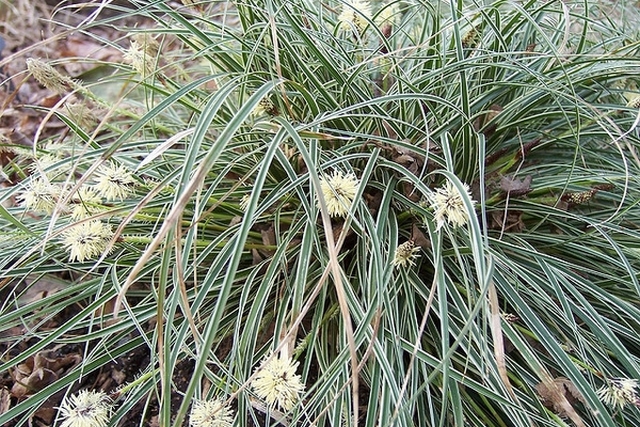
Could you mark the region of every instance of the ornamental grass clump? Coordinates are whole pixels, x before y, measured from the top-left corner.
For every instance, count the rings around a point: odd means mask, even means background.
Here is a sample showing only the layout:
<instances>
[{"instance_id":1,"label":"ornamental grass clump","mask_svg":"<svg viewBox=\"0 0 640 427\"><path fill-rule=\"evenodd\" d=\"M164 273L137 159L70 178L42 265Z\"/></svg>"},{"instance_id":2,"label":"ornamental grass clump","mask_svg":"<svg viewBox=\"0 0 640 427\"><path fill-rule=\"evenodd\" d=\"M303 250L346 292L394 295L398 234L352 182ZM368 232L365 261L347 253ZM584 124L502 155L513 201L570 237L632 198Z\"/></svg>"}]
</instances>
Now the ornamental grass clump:
<instances>
[{"instance_id":1,"label":"ornamental grass clump","mask_svg":"<svg viewBox=\"0 0 640 427\"><path fill-rule=\"evenodd\" d=\"M0 321L6 331L0 340L5 395L0 424L26 425L45 410L66 420L61 391L91 388L111 393L140 372L148 373L110 409L107 425L217 425L530 427L541 426L610 427L640 425L638 402L640 306L640 208L640 139L638 135L638 73L637 12L633 4L617 22L605 2L524 2L312 1L173 2L139 0L115 4L107 2L76 30L115 51L82 75L82 90L60 93L101 111L99 123L68 112L62 98L53 106L26 107L43 121L25 155L3 154L0 211Z\"/></svg>"}]
</instances>

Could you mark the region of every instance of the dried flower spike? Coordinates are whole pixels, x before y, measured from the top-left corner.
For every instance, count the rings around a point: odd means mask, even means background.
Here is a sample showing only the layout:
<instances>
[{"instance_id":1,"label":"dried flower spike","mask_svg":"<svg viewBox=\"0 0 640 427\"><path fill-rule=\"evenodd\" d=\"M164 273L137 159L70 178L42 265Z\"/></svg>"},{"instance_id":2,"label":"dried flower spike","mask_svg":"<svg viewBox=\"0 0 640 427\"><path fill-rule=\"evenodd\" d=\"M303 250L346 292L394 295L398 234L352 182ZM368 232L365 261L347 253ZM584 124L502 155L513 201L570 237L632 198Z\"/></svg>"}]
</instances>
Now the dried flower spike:
<instances>
[{"instance_id":1,"label":"dried flower spike","mask_svg":"<svg viewBox=\"0 0 640 427\"><path fill-rule=\"evenodd\" d=\"M110 226L103 223L97 220L93 220L76 225L67 230L63 235L63 242L69 253L70 262L75 260L82 262L88 259L93 259L103 254L106 250L109 243L113 237L113 233Z\"/></svg>"},{"instance_id":2,"label":"dried flower spike","mask_svg":"<svg viewBox=\"0 0 640 427\"><path fill-rule=\"evenodd\" d=\"M394 267L401 267L403 268L410 267L415 265L414 260L419 257L418 251L419 253L420 247L415 247L415 243L412 239L408 241L403 243L397 247L392 263Z\"/></svg>"},{"instance_id":3,"label":"dried flower spike","mask_svg":"<svg viewBox=\"0 0 640 427\"><path fill-rule=\"evenodd\" d=\"M614 408L619 407L621 410L625 405L630 404L640 406L640 397L638 394L638 382L636 379L618 378L612 378L607 380L607 384L600 388L596 393L602 402Z\"/></svg>"},{"instance_id":4,"label":"dried flower spike","mask_svg":"<svg viewBox=\"0 0 640 427\"><path fill-rule=\"evenodd\" d=\"M110 419L111 403L109 398L105 393L92 391L82 390L77 394L65 399L62 403L60 409L60 416L63 421L59 427L106 427Z\"/></svg>"},{"instance_id":5,"label":"dried flower spike","mask_svg":"<svg viewBox=\"0 0 640 427\"><path fill-rule=\"evenodd\" d=\"M598 190L596 189L592 189L587 191L575 193L567 193L561 198L566 201L571 205L579 205L584 204L590 201L594 197Z\"/></svg>"},{"instance_id":6,"label":"dried flower spike","mask_svg":"<svg viewBox=\"0 0 640 427\"><path fill-rule=\"evenodd\" d=\"M329 215L333 217L345 217L349 213L349 209L355 197L359 183L354 174L344 174L340 171L334 171L333 175L327 179L323 178L320 179L321 192L327 207Z\"/></svg>"},{"instance_id":7,"label":"dried flower spike","mask_svg":"<svg viewBox=\"0 0 640 427\"><path fill-rule=\"evenodd\" d=\"M462 194L458 190L449 180L447 183L430 195L429 199L431 207L434 211L434 218L437 224L436 231L440 229L447 222L455 228L466 224L470 218L465 208ZM468 185L464 183L464 189L467 197L471 198ZM471 203L475 205L475 201L471 200Z\"/></svg>"},{"instance_id":8,"label":"dried flower spike","mask_svg":"<svg viewBox=\"0 0 640 427\"><path fill-rule=\"evenodd\" d=\"M477 28L474 27L468 31L462 38L461 43L464 48L475 48L479 45L480 41L480 34Z\"/></svg>"},{"instance_id":9,"label":"dried flower spike","mask_svg":"<svg viewBox=\"0 0 640 427\"><path fill-rule=\"evenodd\" d=\"M117 167L111 163L98 168L94 179L96 183L94 187L99 195L110 201L125 199L134 189L136 182L133 176L126 167L122 166Z\"/></svg>"},{"instance_id":10,"label":"dried flower spike","mask_svg":"<svg viewBox=\"0 0 640 427\"><path fill-rule=\"evenodd\" d=\"M301 380L301 377L295 373L298 363L294 363L288 358L274 357L257 370L257 375L252 383L252 387L258 396L263 399L268 405L272 406L276 404L282 409L286 411L291 410L300 399L300 395L304 390L304 385Z\"/></svg>"},{"instance_id":11,"label":"dried flower spike","mask_svg":"<svg viewBox=\"0 0 640 427\"><path fill-rule=\"evenodd\" d=\"M29 58L26 62L28 70L38 82L51 91L61 94L75 88L76 84L70 77L62 75L62 74L49 64L39 59Z\"/></svg>"},{"instance_id":12,"label":"dried flower spike","mask_svg":"<svg viewBox=\"0 0 640 427\"><path fill-rule=\"evenodd\" d=\"M370 1L366 0L346 0L342 7L342 10L338 18L341 28L345 31L349 31L353 28L357 29L361 34L366 29L372 16Z\"/></svg>"},{"instance_id":13,"label":"dried flower spike","mask_svg":"<svg viewBox=\"0 0 640 427\"><path fill-rule=\"evenodd\" d=\"M189 427L231 427L233 423L233 413L232 409L225 405L220 399L214 398L215 399L204 401L195 401L191 407Z\"/></svg>"}]
</instances>

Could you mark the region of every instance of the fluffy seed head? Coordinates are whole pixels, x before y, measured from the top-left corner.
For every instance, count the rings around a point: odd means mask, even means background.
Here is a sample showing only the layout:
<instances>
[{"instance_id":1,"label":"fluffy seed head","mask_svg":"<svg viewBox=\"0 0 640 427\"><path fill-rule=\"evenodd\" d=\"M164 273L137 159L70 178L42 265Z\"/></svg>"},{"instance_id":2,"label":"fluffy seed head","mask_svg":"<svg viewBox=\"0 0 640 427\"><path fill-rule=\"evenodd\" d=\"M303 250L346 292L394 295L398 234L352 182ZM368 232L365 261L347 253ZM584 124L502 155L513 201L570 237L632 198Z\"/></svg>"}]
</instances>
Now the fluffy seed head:
<instances>
[{"instance_id":1,"label":"fluffy seed head","mask_svg":"<svg viewBox=\"0 0 640 427\"><path fill-rule=\"evenodd\" d=\"M239 206L242 211L246 211L246 208L247 210L251 198L250 194L245 194L241 199L239 203Z\"/></svg>"},{"instance_id":2,"label":"fluffy seed head","mask_svg":"<svg viewBox=\"0 0 640 427\"><path fill-rule=\"evenodd\" d=\"M640 108L640 96L634 96L630 99L629 99L626 105L627 107L634 108Z\"/></svg>"},{"instance_id":3,"label":"fluffy seed head","mask_svg":"<svg viewBox=\"0 0 640 427\"><path fill-rule=\"evenodd\" d=\"M62 403L59 409L62 422L59 427L106 427L110 418L111 404L110 399L105 393L85 390L82 390L77 394L65 399Z\"/></svg>"},{"instance_id":4,"label":"fluffy seed head","mask_svg":"<svg viewBox=\"0 0 640 427\"><path fill-rule=\"evenodd\" d=\"M125 166L116 166L112 164L106 164L99 167L94 178L95 183L94 188L99 195L109 201L122 200L126 198L134 189L136 181L130 171Z\"/></svg>"},{"instance_id":5,"label":"fluffy seed head","mask_svg":"<svg viewBox=\"0 0 640 427\"><path fill-rule=\"evenodd\" d=\"M269 362L263 364L257 371L258 373L252 383L252 387L256 394L265 401L268 405L272 406L276 404L282 409L286 411L291 410L300 399L300 395L304 390L304 385L301 380L301 377L295 373L298 363L294 363L288 358L273 357Z\"/></svg>"},{"instance_id":6,"label":"fluffy seed head","mask_svg":"<svg viewBox=\"0 0 640 427\"><path fill-rule=\"evenodd\" d=\"M377 26L381 28L385 26L395 26L398 22L400 16L400 12L398 2L394 2L387 4L383 5L381 10L377 15L374 22L375 22Z\"/></svg>"},{"instance_id":7,"label":"fluffy seed head","mask_svg":"<svg viewBox=\"0 0 640 427\"><path fill-rule=\"evenodd\" d=\"M53 212L59 199L62 194L62 189L59 185L53 184L42 179L36 179L31 181L28 188L17 197L21 200L21 206L28 210L49 215Z\"/></svg>"},{"instance_id":8,"label":"fluffy seed head","mask_svg":"<svg viewBox=\"0 0 640 427\"><path fill-rule=\"evenodd\" d=\"M211 399L213 400L201 401L195 401L191 407L189 427L231 427L233 423L233 413L232 409L225 405L224 402L219 399Z\"/></svg>"},{"instance_id":9,"label":"fluffy seed head","mask_svg":"<svg viewBox=\"0 0 640 427\"><path fill-rule=\"evenodd\" d=\"M71 201L73 202L74 206L71 212L72 218L77 220L86 218L105 208L103 207L101 199L95 191L90 187L86 186L82 186L74 196Z\"/></svg>"},{"instance_id":10,"label":"fluffy seed head","mask_svg":"<svg viewBox=\"0 0 640 427\"><path fill-rule=\"evenodd\" d=\"M349 213L349 209L355 197L359 183L355 175L351 174L344 174L340 171L334 171L333 175L326 180L323 176L320 180L321 192L328 209L328 213L333 217L345 217Z\"/></svg>"},{"instance_id":11,"label":"fluffy seed head","mask_svg":"<svg viewBox=\"0 0 640 427\"><path fill-rule=\"evenodd\" d=\"M88 259L94 259L102 255L106 250L109 243L113 237L113 233L110 226L97 220L78 223L63 233L63 243L69 253L70 262L75 260L82 262Z\"/></svg>"},{"instance_id":12,"label":"fluffy seed head","mask_svg":"<svg viewBox=\"0 0 640 427\"><path fill-rule=\"evenodd\" d=\"M92 108L88 105L83 103L77 103L71 102L64 105L70 118L81 128L86 129L90 129L94 127L99 121L99 119L94 108Z\"/></svg>"},{"instance_id":13,"label":"fluffy seed head","mask_svg":"<svg viewBox=\"0 0 640 427\"><path fill-rule=\"evenodd\" d=\"M602 402L614 408L619 407L621 410L625 405L630 404L640 406L640 397L637 392L638 382L636 379L619 378L612 378L607 380L607 384L600 388L596 393Z\"/></svg>"},{"instance_id":14,"label":"fluffy seed head","mask_svg":"<svg viewBox=\"0 0 640 427\"><path fill-rule=\"evenodd\" d=\"M436 231L440 229L447 222L455 228L466 224L469 220L469 216L464 204L462 195L454 185L449 180L447 183L430 195L429 199L431 207L434 211L434 218L437 224ZM464 188L467 197L471 198L470 191L468 185L464 183ZM475 204L475 201L471 200L472 204Z\"/></svg>"}]
</instances>

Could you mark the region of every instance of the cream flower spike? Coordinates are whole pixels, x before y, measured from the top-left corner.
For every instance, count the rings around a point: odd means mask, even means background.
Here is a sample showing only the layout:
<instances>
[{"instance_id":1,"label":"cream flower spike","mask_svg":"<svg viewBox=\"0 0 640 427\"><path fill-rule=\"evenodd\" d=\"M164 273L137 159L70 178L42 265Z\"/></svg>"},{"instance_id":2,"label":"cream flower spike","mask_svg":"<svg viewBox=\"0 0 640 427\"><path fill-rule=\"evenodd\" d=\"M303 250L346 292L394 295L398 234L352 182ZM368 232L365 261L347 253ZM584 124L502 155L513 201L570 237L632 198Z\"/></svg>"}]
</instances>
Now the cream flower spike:
<instances>
[{"instance_id":1,"label":"cream flower spike","mask_svg":"<svg viewBox=\"0 0 640 427\"><path fill-rule=\"evenodd\" d=\"M256 394L270 406L276 405L285 411L289 411L299 402L304 389L304 385L301 380L300 376L295 373L299 362L293 362L289 357L275 356L256 370L257 374L252 383L252 387Z\"/></svg>"},{"instance_id":2,"label":"cream flower spike","mask_svg":"<svg viewBox=\"0 0 640 427\"><path fill-rule=\"evenodd\" d=\"M638 394L638 382L636 379L618 378L612 378L606 381L608 383L595 392L602 402L614 408L618 407L621 409L628 404L632 404L640 407L640 397Z\"/></svg>"},{"instance_id":3,"label":"cream flower spike","mask_svg":"<svg viewBox=\"0 0 640 427\"><path fill-rule=\"evenodd\" d=\"M465 225L469 220L469 216L464 204L463 197L456 187L449 180L445 185L439 188L429 196L429 201L434 213L434 218L437 223L436 232L447 223L455 228ZM469 187L467 184L464 184L464 189L467 197L471 198ZM475 204L475 201L471 200L472 204Z\"/></svg>"},{"instance_id":4,"label":"cream flower spike","mask_svg":"<svg viewBox=\"0 0 640 427\"><path fill-rule=\"evenodd\" d=\"M26 63L28 70L37 81L48 89L59 94L65 93L76 88L78 84L69 77L62 74L49 64L39 59L33 58L27 58Z\"/></svg>"},{"instance_id":5,"label":"cream flower spike","mask_svg":"<svg viewBox=\"0 0 640 427\"><path fill-rule=\"evenodd\" d=\"M69 252L69 257L70 261L76 260L80 262L90 259L94 259L102 255L106 250L109 243L113 237L113 233L110 226L105 224L98 220L93 220L73 226L64 232L63 237L63 243Z\"/></svg>"},{"instance_id":6,"label":"cream flower spike","mask_svg":"<svg viewBox=\"0 0 640 427\"><path fill-rule=\"evenodd\" d=\"M233 424L233 413L232 409L225 405L222 400L216 398L204 401L195 401L192 406L189 423L190 427L231 427Z\"/></svg>"},{"instance_id":7,"label":"cream flower spike","mask_svg":"<svg viewBox=\"0 0 640 427\"><path fill-rule=\"evenodd\" d=\"M414 260L420 256L418 253L420 251L420 247L415 246L415 242L412 240L408 240L410 241L405 242L398 246L395 252L394 257L392 261L393 266L396 267L407 268L415 265Z\"/></svg>"},{"instance_id":8,"label":"cream flower spike","mask_svg":"<svg viewBox=\"0 0 640 427\"><path fill-rule=\"evenodd\" d=\"M83 390L78 393L65 399L62 403L59 409L61 419L63 420L59 427L106 427L110 419L111 405L110 399L105 393L85 390Z\"/></svg>"},{"instance_id":9,"label":"cream flower spike","mask_svg":"<svg viewBox=\"0 0 640 427\"><path fill-rule=\"evenodd\" d=\"M95 177L93 178L96 183L93 188L99 195L109 201L122 200L132 193L136 183L136 181L131 172L124 166L116 166L113 164L106 164L101 166L97 169Z\"/></svg>"},{"instance_id":10,"label":"cream flower spike","mask_svg":"<svg viewBox=\"0 0 640 427\"><path fill-rule=\"evenodd\" d=\"M29 183L29 187L17 197L21 200L21 206L28 210L33 211L37 213L52 214L57 204L58 200L62 195L62 189L59 185L51 183L43 179L34 179Z\"/></svg>"},{"instance_id":11,"label":"cream flower spike","mask_svg":"<svg viewBox=\"0 0 640 427\"><path fill-rule=\"evenodd\" d=\"M337 170L328 178L320 177L321 192L327 206L329 215L333 217L345 217L349 214L349 209L355 197L358 188L359 182L354 174L343 174L343 172Z\"/></svg>"}]
</instances>

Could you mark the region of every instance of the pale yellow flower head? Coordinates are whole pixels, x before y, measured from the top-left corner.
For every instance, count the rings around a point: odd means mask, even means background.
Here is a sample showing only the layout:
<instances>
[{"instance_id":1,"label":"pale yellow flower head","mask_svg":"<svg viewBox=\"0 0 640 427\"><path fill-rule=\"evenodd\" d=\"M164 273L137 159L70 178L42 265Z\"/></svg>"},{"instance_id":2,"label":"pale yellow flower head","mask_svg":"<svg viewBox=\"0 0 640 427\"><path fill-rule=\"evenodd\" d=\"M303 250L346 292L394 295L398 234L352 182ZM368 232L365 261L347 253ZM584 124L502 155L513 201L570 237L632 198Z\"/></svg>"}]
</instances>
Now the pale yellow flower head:
<instances>
[{"instance_id":1,"label":"pale yellow flower head","mask_svg":"<svg viewBox=\"0 0 640 427\"><path fill-rule=\"evenodd\" d=\"M405 242L398 246L396 250L393 258L392 263L395 267L399 267L403 268L410 267L415 265L414 260L420 256L418 253L420 250L420 246L416 247L413 240L408 240L410 241Z\"/></svg>"},{"instance_id":2,"label":"pale yellow flower head","mask_svg":"<svg viewBox=\"0 0 640 427\"><path fill-rule=\"evenodd\" d=\"M329 215L333 217L345 217L349 213L349 209L355 197L359 183L355 175L350 173L344 174L340 171L336 170L329 178L322 177L320 180L321 192L327 207Z\"/></svg>"},{"instance_id":3,"label":"pale yellow flower head","mask_svg":"<svg viewBox=\"0 0 640 427\"><path fill-rule=\"evenodd\" d=\"M283 410L288 411L292 409L299 401L304 389L304 385L301 380L300 376L295 373L299 362L293 362L288 358L273 357L272 359L257 369L257 375L252 383L252 387L256 394L266 402L270 406L277 405Z\"/></svg>"},{"instance_id":4,"label":"pale yellow flower head","mask_svg":"<svg viewBox=\"0 0 640 427\"><path fill-rule=\"evenodd\" d=\"M65 399L62 403L59 409L61 419L63 420L59 427L103 427L107 426L110 419L111 405L110 399L105 393L92 391L82 390L77 394Z\"/></svg>"},{"instance_id":5,"label":"pale yellow flower head","mask_svg":"<svg viewBox=\"0 0 640 427\"><path fill-rule=\"evenodd\" d=\"M61 187L57 184L53 184L43 179L34 179L29 183L29 187L17 197L21 202L21 206L28 210L49 215L53 212L63 192Z\"/></svg>"},{"instance_id":6,"label":"pale yellow flower head","mask_svg":"<svg viewBox=\"0 0 640 427\"><path fill-rule=\"evenodd\" d=\"M74 225L63 233L63 243L69 253L70 262L76 260L80 262L90 259L94 259L104 254L110 241L113 237L113 233L110 226L98 220L93 220Z\"/></svg>"},{"instance_id":7,"label":"pale yellow flower head","mask_svg":"<svg viewBox=\"0 0 640 427\"><path fill-rule=\"evenodd\" d=\"M469 220L469 216L464 204L463 196L449 180L443 187L439 188L429 196L429 200L431 207L434 211L434 218L437 224L436 231L440 229L446 222L455 228L465 225ZM464 189L467 197L471 198L470 191L468 185L464 183ZM472 205L476 202L471 200Z\"/></svg>"},{"instance_id":8,"label":"pale yellow flower head","mask_svg":"<svg viewBox=\"0 0 640 427\"><path fill-rule=\"evenodd\" d=\"M205 401L195 401L192 406L190 414L190 419L189 423L190 427L231 427L233 424L233 413L232 409L225 405L222 400L215 398L214 399Z\"/></svg>"},{"instance_id":9,"label":"pale yellow flower head","mask_svg":"<svg viewBox=\"0 0 640 427\"><path fill-rule=\"evenodd\" d=\"M338 19L341 28L345 31L350 31L355 27L359 32L363 32L367 27L372 16L371 6L369 0L346 0L342 6L342 9Z\"/></svg>"},{"instance_id":10,"label":"pale yellow flower head","mask_svg":"<svg viewBox=\"0 0 640 427\"><path fill-rule=\"evenodd\" d=\"M95 183L94 188L99 195L109 201L122 200L131 194L136 184L136 181L131 172L125 166L116 166L112 164L106 164L99 167L94 178Z\"/></svg>"},{"instance_id":11,"label":"pale yellow flower head","mask_svg":"<svg viewBox=\"0 0 640 427\"><path fill-rule=\"evenodd\" d=\"M596 393L602 402L614 408L619 407L621 410L625 405L630 404L640 406L640 397L638 394L638 382L636 379L618 378L613 378L608 380L607 379L607 384L600 388Z\"/></svg>"}]
</instances>

